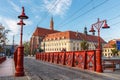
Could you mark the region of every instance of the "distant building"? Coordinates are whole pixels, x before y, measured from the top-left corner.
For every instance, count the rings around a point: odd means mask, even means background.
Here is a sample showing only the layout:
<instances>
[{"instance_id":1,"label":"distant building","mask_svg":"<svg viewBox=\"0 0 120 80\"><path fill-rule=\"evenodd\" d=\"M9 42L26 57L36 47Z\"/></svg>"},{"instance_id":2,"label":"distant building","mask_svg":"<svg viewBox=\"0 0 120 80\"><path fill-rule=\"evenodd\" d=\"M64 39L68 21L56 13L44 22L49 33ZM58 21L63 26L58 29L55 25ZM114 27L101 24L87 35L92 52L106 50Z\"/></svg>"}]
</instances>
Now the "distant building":
<instances>
[{"instance_id":1,"label":"distant building","mask_svg":"<svg viewBox=\"0 0 120 80\"><path fill-rule=\"evenodd\" d=\"M19 45L13 45L15 46L11 45L5 45L4 49L5 47L5 54L8 55L13 55L14 51L18 46Z\"/></svg>"},{"instance_id":2,"label":"distant building","mask_svg":"<svg viewBox=\"0 0 120 80\"><path fill-rule=\"evenodd\" d=\"M77 51L81 50L81 46L80 46L82 41L85 40L89 43L89 50L93 50L96 49L96 46L98 42L98 37L96 36L87 34L87 33L85 30L85 33L76 32L72 31L66 31L62 32L60 31L54 30L54 25L53 18L51 18L50 25L50 29L40 28L42 27L37 27L31 38L30 43L30 45L31 53L35 51L38 47L42 48L45 52L59 52L63 50L63 49L67 51ZM106 42L101 38L100 39L103 46ZM87 29L85 28L86 31Z\"/></svg>"},{"instance_id":3,"label":"distant building","mask_svg":"<svg viewBox=\"0 0 120 80\"><path fill-rule=\"evenodd\" d=\"M104 45L102 53L104 57L113 57L114 56L112 52L113 49L116 49L113 47L114 43L115 45L117 41L120 41L120 39L112 39L114 40L110 40L107 44ZM120 56L120 50L118 53L118 56Z\"/></svg>"}]
</instances>

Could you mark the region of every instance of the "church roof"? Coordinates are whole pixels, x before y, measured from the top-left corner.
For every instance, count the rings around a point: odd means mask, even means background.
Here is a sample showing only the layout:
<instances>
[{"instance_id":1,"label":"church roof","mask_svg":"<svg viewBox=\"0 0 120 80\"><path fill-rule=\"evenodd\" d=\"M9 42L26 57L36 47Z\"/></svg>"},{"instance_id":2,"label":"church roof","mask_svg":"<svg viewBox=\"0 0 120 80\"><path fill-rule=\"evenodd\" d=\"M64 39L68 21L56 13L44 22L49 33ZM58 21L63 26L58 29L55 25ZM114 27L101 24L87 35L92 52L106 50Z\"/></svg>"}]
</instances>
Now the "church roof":
<instances>
[{"instance_id":1,"label":"church roof","mask_svg":"<svg viewBox=\"0 0 120 80\"><path fill-rule=\"evenodd\" d=\"M44 36L48 34L59 32L61 31L47 29L39 27L38 26L33 34L33 36Z\"/></svg>"}]
</instances>

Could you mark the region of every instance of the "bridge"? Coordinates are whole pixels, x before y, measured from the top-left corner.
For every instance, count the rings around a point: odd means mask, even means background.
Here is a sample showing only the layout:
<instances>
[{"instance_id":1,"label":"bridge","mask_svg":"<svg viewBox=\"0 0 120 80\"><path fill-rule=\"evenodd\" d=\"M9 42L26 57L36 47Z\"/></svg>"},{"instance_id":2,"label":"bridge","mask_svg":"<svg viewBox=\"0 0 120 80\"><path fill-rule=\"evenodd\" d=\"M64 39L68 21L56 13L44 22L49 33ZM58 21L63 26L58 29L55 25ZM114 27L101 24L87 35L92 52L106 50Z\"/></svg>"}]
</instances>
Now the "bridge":
<instances>
[{"instance_id":1,"label":"bridge","mask_svg":"<svg viewBox=\"0 0 120 80\"><path fill-rule=\"evenodd\" d=\"M81 69L78 67L72 67L65 65L58 64L52 63L45 61L39 60L34 57L25 57L24 60L24 64L25 76L20 77L16 77L14 76L15 74L15 67L14 62L12 58L6 58L6 60L0 64L0 80L10 80L8 79L13 80L119 80L120 78L119 73L120 75L120 71L118 70L108 72L100 73L90 70L86 69Z\"/></svg>"},{"instance_id":2,"label":"bridge","mask_svg":"<svg viewBox=\"0 0 120 80\"><path fill-rule=\"evenodd\" d=\"M103 69L102 72L99 72L99 70L97 58L96 56L99 51L95 50L84 51L80 51L62 52L51 52L47 53L43 52L41 53L37 52L35 57L24 57L24 68L25 76L23 76L15 77L15 71L17 63L17 60L20 59L16 57L18 50L17 48L14 54L14 58L13 59L9 59L5 57L1 58L0 61L1 62L0 67L0 75L1 73L0 79L4 80L9 78L12 80L119 80L120 78L119 73L120 75L120 71L118 70L112 71L114 70L107 70L111 72L105 72ZM104 59L104 68L105 66L105 62L109 60L108 59ZM117 61L118 62L119 62L118 58ZM114 62L112 61L112 63L116 63ZM102 69L103 65L101 68ZM9 71L8 69L9 67ZM110 61L111 63L111 60Z\"/></svg>"}]
</instances>

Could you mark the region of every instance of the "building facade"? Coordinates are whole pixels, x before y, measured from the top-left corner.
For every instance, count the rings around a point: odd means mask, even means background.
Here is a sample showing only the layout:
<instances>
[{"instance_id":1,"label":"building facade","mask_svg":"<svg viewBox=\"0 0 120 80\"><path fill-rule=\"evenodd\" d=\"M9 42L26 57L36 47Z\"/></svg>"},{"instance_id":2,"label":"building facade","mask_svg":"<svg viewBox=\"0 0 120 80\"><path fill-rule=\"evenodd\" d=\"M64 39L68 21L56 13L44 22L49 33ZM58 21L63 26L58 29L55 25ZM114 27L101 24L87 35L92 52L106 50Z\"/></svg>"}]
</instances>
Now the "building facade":
<instances>
[{"instance_id":1,"label":"building facade","mask_svg":"<svg viewBox=\"0 0 120 80\"><path fill-rule=\"evenodd\" d=\"M105 44L103 48L102 53L104 57L114 57L114 53L111 51L116 48L112 45L116 45L116 42L119 41L120 41L119 39L112 39L114 40L110 40L107 44ZM120 51L117 52L119 53L115 55L119 57L120 55Z\"/></svg>"},{"instance_id":2,"label":"building facade","mask_svg":"<svg viewBox=\"0 0 120 80\"><path fill-rule=\"evenodd\" d=\"M31 48L31 53L33 52L39 47L45 51L46 52L59 52L63 50L68 51L80 51L81 49L81 44L83 40L87 41L89 45L89 48L87 49L92 50L96 49L96 46L98 42L98 37L96 36L87 34L87 32L85 33L76 32L72 31L66 31L62 32L60 31L54 30L54 26L53 17L50 22L50 29L40 28L42 27L37 27L31 38L30 42ZM106 43L101 37L100 40L102 44L102 45L106 44Z\"/></svg>"}]
</instances>

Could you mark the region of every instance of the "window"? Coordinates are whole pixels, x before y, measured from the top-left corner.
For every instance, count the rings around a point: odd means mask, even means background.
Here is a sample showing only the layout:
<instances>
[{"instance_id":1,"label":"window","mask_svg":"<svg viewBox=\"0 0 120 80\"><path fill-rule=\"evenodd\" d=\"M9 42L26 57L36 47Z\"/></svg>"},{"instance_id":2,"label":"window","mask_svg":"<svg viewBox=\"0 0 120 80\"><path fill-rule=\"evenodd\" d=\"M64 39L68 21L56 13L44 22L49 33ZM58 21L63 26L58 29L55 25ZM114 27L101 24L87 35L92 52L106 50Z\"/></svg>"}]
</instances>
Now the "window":
<instances>
[{"instance_id":1,"label":"window","mask_svg":"<svg viewBox=\"0 0 120 80\"><path fill-rule=\"evenodd\" d=\"M105 51L106 53L106 48Z\"/></svg>"},{"instance_id":2,"label":"window","mask_svg":"<svg viewBox=\"0 0 120 80\"><path fill-rule=\"evenodd\" d=\"M65 44L66 46L66 43Z\"/></svg>"},{"instance_id":3,"label":"window","mask_svg":"<svg viewBox=\"0 0 120 80\"><path fill-rule=\"evenodd\" d=\"M105 56L107 56L107 53L105 53Z\"/></svg>"},{"instance_id":4,"label":"window","mask_svg":"<svg viewBox=\"0 0 120 80\"><path fill-rule=\"evenodd\" d=\"M72 44L75 46L75 43Z\"/></svg>"},{"instance_id":5,"label":"window","mask_svg":"<svg viewBox=\"0 0 120 80\"><path fill-rule=\"evenodd\" d=\"M79 46L79 43L77 43L77 46Z\"/></svg>"},{"instance_id":6,"label":"window","mask_svg":"<svg viewBox=\"0 0 120 80\"><path fill-rule=\"evenodd\" d=\"M61 48L59 48L59 51L61 51Z\"/></svg>"},{"instance_id":7,"label":"window","mask_svg":"<svg viewBox=\"0 0 120 80\"><path fill-rule=\"evenodd\" d=\"M75 51L75 47L73 47L73 51Z\"/></svg>"}]
</instances>

